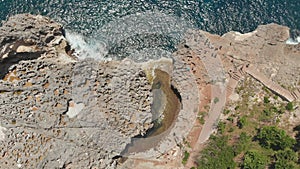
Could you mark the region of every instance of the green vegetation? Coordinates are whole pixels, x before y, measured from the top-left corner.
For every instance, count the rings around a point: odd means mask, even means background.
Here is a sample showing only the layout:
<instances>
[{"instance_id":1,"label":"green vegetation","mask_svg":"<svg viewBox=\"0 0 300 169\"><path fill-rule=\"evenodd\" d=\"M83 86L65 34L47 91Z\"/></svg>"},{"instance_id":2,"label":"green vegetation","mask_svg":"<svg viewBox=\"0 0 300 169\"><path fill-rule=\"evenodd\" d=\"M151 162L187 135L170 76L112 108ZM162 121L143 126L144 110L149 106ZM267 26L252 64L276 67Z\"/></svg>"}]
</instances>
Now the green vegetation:
<instances>
[{"instance_id":1,"label":"green vegetation","mask_svg":"<svg viewBox=\"0 0 300 169\"><path fill-rule=\"evenodd\" d=\"M225 109L223 113L224 115L228 115L230 112L230 110L226 109Z\"/></svg>"},{"instance_id":2,"label":"green vegetation","mask_svg":"<svg viewBox=\"0 0 300 169\"><path fill-rule=\"evenodd\" d=\"M224 122L219 122L217 127L219 132L222 134L225 132L225 128L226 126Z\"/></svg>"},{"instance_id":3,"label":"green vegetation","mask_svg":"<svg viewBox=\"0 0 300 169\"><path fill-rule=\"evenodd\" d=\"M202 125L206 123L205 122L204 116L200 116L202 117L198 118L201 125L202 123Z\"/></svg>"},{"instance_id":4,"label":"green vegetation","mask_svg":"<svg viewBox=\"0 0 300 169\"><path fill-rule=\"evenodd\" d=\"M261 146L268 149L270 148L274 150L283 150L286 148L292 148L292 147L296 142L294 139L287 135L285 131L277 128L276 126L265 126L260 129L256 137L257 137Z\"/></svg>"},{"instance_id":5,"label":"green vegetation","mask_svg":"<svg viewBox=\"0 0 300 169\"><path fill-rule=\"evenodd\" d=\"M201 125L202 123L202 126L205 122L205 116L207 116L207 112L199 112L198 115L198 119Z\"/></svg>"},{"instance_id":6,"label":"green vegetation","mask_svg":"<svg viewBox=\"0 0 300 169\"><path fill-rule=\"evenodd\" d=\"M243 169L265 169L266 164L267 166L268 161L268 157L264 155L259 152L254 150L250 150L245 153L243 165Z\"/></svg>"},{"instance_id":7,"label":"green vegetation","mask_svg":"<svg viewBox=\"0 0 300 169\"><path fill-rule=\"evenodd\" d=\"M191 154L187 151L185 151L184 154L184 158L182 160L182 164L185 165L186 164L188 159L190 155Z\"/></svg>"},{"instance_id":8,"label":"green vegetation","mask_svg":"<svg viewBox=\"0 0 300 169\"><path fill-rule=\"evenodd\" d=\"M197 161L199 162L198 169L233 169L237 166L233 159L236 156L232 147L228 145L228 138L224 136L211 136L209 145L202 151L200 159Z\"/></svg>"},{"instance_id":9,"label":"green vegetation","mask_svg":"<svg viewBox=\"0 0 300 169\"><path fill-rule=\"evenodd\" d=\"M297 165L298 157L297 153L295 152L289 148L286 148L288 149L278 151L275 156L276 161L274 167L275 165L275 169L296 169Z\"/></svg>"},{"instance_id":10,"label":"green vegetation","mask_svg":"<svg viewBox=\"0 0 300 169\"><path fill-rule=\"evenodd\" d=\"M236 154L241 154L239 153L243 152L247 151L250 147L251 140L251 136L247 135L246 132L242 132L239 137L239 139L237 145L235 146L235 150Z\"/></svg>"},{"instance_id":11,"label":"green vegetation","mask_svg":"<svg viewBox=\"0 0 300 169\"><path fill-rule=\"evenodd\" d=\"M234 118L230 116L230 117L227 118L228 121L232 123L234 122Z\"/></svg>"},{"instance_id":12,"label":"green vegetation","mask_svg":"<svg viewBox=\"0 0 300 169\"><path fill-rule=\"evenodd\" d=\"M289 102L286 106L286 110L291 111L294 109L293 103L291 102Z\"/></svg>"},{"instance_id":13,"label":"green vegetation","mask_svg":"<svg viewBox=\"0 0 300 169\"><path fill-rule=\"evenodd\" d=\"M232 127L230 127L228 131L229 132L234 132L234 128Z\"/></svg>"},{"instance_id":14,"label":"green vegetation","mask_svg":"<svg viewBox=\"0 0 300 169\"><path fill-rule=\"evenodd\" d=\"M266 97L265 95L264 100L265 105L266 104L270 103L269 97Z\"/></svg>"},{"instance_id":15,"label":"green vegetation","mask_svg":"<svg viewBox=\"0 0 300 169\"><path fill-rule=\"evenodd\" d=\"M282 115L288 111L294 110L296 102L285 103L266 88L263 93L265 96L262 101L260 101L254 97L258 89L252 86L249 80L245 80L243 84L238 89L238 93L242 99L236 104L224 109L224 115L229 115L226 120L219 122L217 126L218 132L210 138L209 142L202 152L199 155L197 169L229 169L233 168L254 169L300 169L300 160L299 156L300 148L300 125L294 128L294 131L288 130L287 131L289 123L282 120L285 120ZM283 126L279 126L280 122L287 125L287 127ZM291 136L293 131L295 134L295 139Z\"/></svg>"},{"instance_id":16,"label":"green vegetation","mask_svg":"<svg viewBox=\"0 0 300 169\"><path fill-rule=\"evenodd\" d=\"M217 96L216 98L215 96L214 101L215 104L219 102L219 98Z\"/></svg>"},{"instance_id":17,"label":"green vegetation","mask_svg":"<svg viewBox=\"0 0 300 169\"><path fill-rule=\"evenodd\" d=\"M237 124L240 129L242 129L247 123L247 118L244 116L240 118L239 119Z\"/></svg>"},{"instance_id":18,"label":"green vegetation","mask_svg":"<svg viewBox=\"0 0 300 169\"><path fill-rule=\"evenodd\" d=\"M296 141L296 143L294 147L294 148L296 151L300 151L300 125L299 125L295 127L294 130L296 133L295 137Z\"/></svg>"}]
</instances>

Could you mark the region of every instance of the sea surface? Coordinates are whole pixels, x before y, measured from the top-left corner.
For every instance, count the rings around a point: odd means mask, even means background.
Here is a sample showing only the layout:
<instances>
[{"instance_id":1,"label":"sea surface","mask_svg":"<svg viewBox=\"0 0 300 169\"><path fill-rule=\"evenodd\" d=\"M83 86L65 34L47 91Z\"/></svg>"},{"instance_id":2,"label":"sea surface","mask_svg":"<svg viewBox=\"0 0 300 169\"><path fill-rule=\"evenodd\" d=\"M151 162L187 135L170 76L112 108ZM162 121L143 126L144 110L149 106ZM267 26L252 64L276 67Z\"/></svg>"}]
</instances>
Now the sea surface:
<instances>
[{"instance_id":1,"label":"sea surface","mask_svg":"<svg viewBox=\"0 0 300 169\"><path fill-rule=\"evenodd\" d=\"M5 20L10 16L19 13L28 13L45 15L50 17L63 25L67 30L67 38L71 43L73 47L77 49L79 57L92 57L97 59L110 58L114 58L118 59L126 57L130 57L138 61L162 57L171 57L173 51L176 50L176 46L183 36L187 29L195 28L204 30L212 33L221 35L229 31L238 31L244 33L254 30L258 25L272 23L276 23L287 26L291 28L291 37L295 38L300 35L300 0L170 0L166 1L160 0L118 0L44 0L0 0L0 19Z\"/></svg>"}]
</instances>

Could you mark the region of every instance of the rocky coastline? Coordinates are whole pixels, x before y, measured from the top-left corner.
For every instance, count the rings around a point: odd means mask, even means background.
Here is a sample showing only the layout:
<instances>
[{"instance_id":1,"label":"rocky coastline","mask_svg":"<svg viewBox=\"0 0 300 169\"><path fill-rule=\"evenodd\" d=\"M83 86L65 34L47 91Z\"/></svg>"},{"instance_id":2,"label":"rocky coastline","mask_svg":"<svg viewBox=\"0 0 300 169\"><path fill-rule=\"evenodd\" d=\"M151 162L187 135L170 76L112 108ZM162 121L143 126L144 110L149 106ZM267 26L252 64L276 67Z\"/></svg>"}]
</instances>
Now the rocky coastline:
<instances>
[{"instance_id":1,"label":"rocky coastline","mask_svg":"<svg viewBox=\"0 0 300 169\"><path fill-rule=\"evenodd\" d=\"M123 168L142 167L146 160L152 160L153 165L148 168L175 168L170 164L165 166L163 162L179 159L183 150L182 146L184 142L192 137L196 140L192 147L196 153L202 143L214 132L216 124L226 103L235 101L239 97L235 90L241 80L247 73L280 96L283 100L294 101L299 101L300 93L300 45L289 45L285 43L289 36L289 28L274 24L259 26L255 31L245 34L234 32L227 33L222 36L214 35L198 30L190 30L180 44L172 59L165 58L139 63L129 59L108 61L96 61L92 59L79 60L73 55L73 51L65 37L63 26L46 17L27 14L20 14L10 17L0 28L0 163L2 168ZM154 121L160 112L166 118L165 125L155 136L144 137L154 126ZM198 127L197 119L203 103L207 104L210 108L205 124ZM157 114L153 114L152 107L157 97L168 97L161 99ZM154 87L163 85L161 93L155 96ZM177 168L183 168L181 163L174 162ZM170 116L164 112L177 111ZM134 146L131 150L127 151L129 144ZM156 81L155 77L161 77L161 81ZM196 127L196 134L191 135Z\"/></svg>"}]
</instances>

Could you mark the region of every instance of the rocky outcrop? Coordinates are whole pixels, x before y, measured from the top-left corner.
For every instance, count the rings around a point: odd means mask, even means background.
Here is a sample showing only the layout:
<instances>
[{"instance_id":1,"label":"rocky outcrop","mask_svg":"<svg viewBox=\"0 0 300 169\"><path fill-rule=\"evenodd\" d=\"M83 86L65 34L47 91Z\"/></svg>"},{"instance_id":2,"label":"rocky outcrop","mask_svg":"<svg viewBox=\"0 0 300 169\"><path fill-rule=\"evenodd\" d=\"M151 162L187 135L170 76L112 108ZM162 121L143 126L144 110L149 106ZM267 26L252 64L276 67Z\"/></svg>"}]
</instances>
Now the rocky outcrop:
<instances>
[{"instance_id":1,"label":"rocky outcrop","mask_svg":"<svg viewBox=\"0 0 300 169\"><path fill-rule=\"evenodd\" d=\"M205 81L210 82L215 81L215 78L223 72L217 73L218 69L222 69L226 72L227 86L228 91L227 95L228 99L241 77L240 67L250 63L255 67L256 71L265 76L265 78L278 84L274 89L275 93L280 92L289 102L298 96L290 94L298 91L293 88L299 88L300 76L299 72L300 68L300 44L292 45L285 43L289 38L289 28L275 24L270 24L268 25L260 25L255 31L244 34L236 32L230 32L223 35L224 36L213 35L203 31L191 31L190 35L185 39L181 46L180 50L186 50L186 57L181 58L192 67L192 71L196 76L200 77L199 72L194 69L195 65L199 64L199 59L205 68L204 75L213 74ZM196 39L199 37L206 37L208 40L202 39L203 43L209 47L205 50L202 44L192 46L188 44L191 39ZM210 61L206 58L212 59L218 56L220 57L221 63L217 65L215 61ZM285 90L289 90L289 93L277 91L278 85L284 86ZM215 51L215 55L208 53L209 50ZM197 81L200 81L197 77Z\"/></svg>"},{"instance_id":2,"label":"rocky outcrop","mask_svg":"<svg viewBox=\"0 0 300 169\"><path fill-rule=\"evenodd\" d=\"M298 44L293 46L284 44L289 35L288 28L273 24L259 27L256 31L246 34L231 32L222 36L212 35L203 31L189 31L172 59L164 59L141 63L136 63L129 59L125 59L121 61L96 61L91 59L79 60L72 56L72 51L65 38L62 26L45 17L22 14L11 17L0 29L0 148L0 157L1 168L117 168L117 158L122 154L130 159L121 168L126 168L135 157L142 158L155 159L175 147L181 144L193 126L194 122L199 111L199 104L203 85L210 86L212 99L209 117L198 139L199 144L206 140L214 128L227 98L232 94L239 81L245 73L241 66L250 63L258 68L254 73L248 69L247 73L255 77L260 76L259 72L266 76L263 81L274 87L273 82L281 82L285 85L299 86L299 63L300 49ZM170 104L170 94L175 98L172 103L176 103L176 113L172 113L171 122L159 134L152 137L143 137L153 126L153 120L162 115ZM288 97L299 98L299 89L289 93ZM154 97L159 102L154 114L152 107ZM159 75L155 73L160 71L164 84L155 82ZM139 143L134 144L134 139L140 139ZM131 145L133 151L125 151ZM164 88L158 87L165 84Z\"/></svg>"},{"instance_id":3,"label":"rocky outcrop","mask_svg":"<svg viewBox=\"0 0 300 169\"><path fill-rule=\"evenodd\" d=\"M116 162L112 157L120 155L133 136L144 134L152 125L151 105L152 101L151 85L144 70L144 64L137 64L130 60L106 62L97 62L90 60L77 61L69 55L68 43L64 39L62 26L44 17L24 14L12 17L1 27L1 61L0 61L2 77L0 81L0 140L1 168L89 168L93 167L104 168L115 168Z\"/></svg>"},{"instance_id":4,"label":"rocky outcrop","mask_svg":"<svg viewBox=\"0 0 300 169\"><path fill-rule=\"evenodd\" d=\"M136 63L129 59L125 59L121 61L103 61L97 62L92 59L78 60L72 56L72 52L64 36L62 26L44 17L25 14L12 17L3 24L1 38L1 56L0 65L4 65L0 82L0 153L1 157L0 161L3 167L8 168L14 167L25 168L116 168L116 157L123 155L130 157L156 158L182 142L193 125L194 118L198 111L198 93L193 91L197 88L193 77L180 60L174 62L170 59L164 59L142 63ZM176 101L176 113L164 114L168 122L157 137L150 138L144 143L142 139L143 149L133 144L134 148L138 152L123 154L126 147L131 144L134 136L143 136L153 125L154 115L152 111L153 98L152 85L164 85L165 99L162 109L172 109ZM153 72L160 72L164 84L153 84L159 75ZM171 104L169 95L173 95Z\"/></svg>"},{"instance_id":5,"label":"rocky outcrop","mask_svg":"<svg viewBox=\"0 0 300 169\"><path fill-rule=\"evenodd\" d=\"M21 14L10 17L8 21L3 23L2 27L0 29L0 62L1 66L0 71L0 79L8 72L8 68L12 65L17 63L21 60L29 60L36 59L41 57L56 58L60 57L59 61L65 61L69 62L75 59L70 56L71 53L70 48L64 37L64 31L61 25L53 21L48 18L40 16L41 15L35 16L28 14Z\"/></svg>"},{"instance_id":6,"label":"rocky outcrop","mask_svg":"<svg viewBox=\"0 0 300 169\"><path fill-rule=\"evenodd\" d=\"M11 73L14 78L0 81L1 101L0 105L1 117L0 125L7 130L1 144L1 163L8 167L16 165L16 161L25 168L46 168L61 167L71 163L72 168L84 168L88 166L108 166L112 161L113 157L120 154L132 137L143 133L152 126L152 116L150 107L152 100L151 87L140 65L135 64L128 60L122 62L97 64L93 61L89 60L63 65L47 60L34 60L32 61L23 61L12 68ZM75 107L78 113L70 115L70 110ZM15 152L19 157L11 155Z\"/></svg>"},{"instance_id":7,"label":"rocky outcrop","mask_svg":"<svg viewBox=\"0 0 300 169\"><path fill-rule=\"evenodd\" d=\"M299 69L300 61L299 57L300 55L300 45L290 45L285 43L289 37L289 28L275 24L270 24L268 25L262 25L258 27L255 31L245 34L241 34L236 32L230 32L217 39L215 43L219 43L222 48L220 51L224 57L231 58L236 64L241 62L250 63L256 67L258 71L264 74L270 79L287 87L298 86L300 79Z\"/></svg>"}]
</instances>

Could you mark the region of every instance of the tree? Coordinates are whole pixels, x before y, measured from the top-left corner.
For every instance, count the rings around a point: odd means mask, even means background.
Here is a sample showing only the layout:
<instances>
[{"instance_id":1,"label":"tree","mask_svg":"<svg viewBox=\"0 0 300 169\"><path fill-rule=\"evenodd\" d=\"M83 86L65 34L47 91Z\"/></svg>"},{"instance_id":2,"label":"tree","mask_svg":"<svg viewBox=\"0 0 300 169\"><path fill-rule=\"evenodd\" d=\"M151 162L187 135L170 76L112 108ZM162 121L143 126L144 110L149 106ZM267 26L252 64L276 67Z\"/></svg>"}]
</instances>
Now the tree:
<instances>
[{"instance_id":1,"label":"tree","mask_svg":"<svg viewBox=\"0 0 300 169\"><path fill-rule=\"evenodd\" d=\"M292 102L289 102L286 106L286 110L291 111L293 110L293 106L294 107Z\"/></svg>"},{"instance_id":2,"label":"tree","mask_svg":"<svg viewBox=\"0 0 300 169\"><path fill-rule=\"evenodd\" d=\"M209 145L201 152L201 155L198 161L198 169L234 169L236 165L233 159L235 156L234 151L232 147L228 145L228 138L225 136L211 136Z\"/></svg>"},{"instance_id":3,"label":"tree","mask_svg":"<svg viewBox=\"0 0 300 169\"><path fill-rule=\"evenodd\" d=\"M294 130L296 133L295 137L296 141L296 143L294 148L297 152L298 151L300 150L300 125L299 125L295 127Z\"/></svg>"},{"instance_id":4,"label":"tree","mask_svg":"<svg viewBox=\"0 0 300 169\"><path fill-rule=\"evenodd\" d=\"M297 153L292 150L293 149L288 148L284 150L279 150L276 154L275 156L276 160L283 160L292 161L296 162L298 158L298 157Z\"/></svg>"},{"instance_id":5,"label":"tree","mask_svg":"<svg viewBox=\"0 0 300 169\"><path fill-rule=\"evenodd\" d=\"M289 148L288 148L284 150L280 150L276 153L275 158L276 160L275 165L275 169L292 169L296 168L297 164L296 163L298 159L298 154Z\"/></svg>"},{"instance_id":6,"label":"tree","mask_svg":"<svg viewBox=\"0 0 300 169\"><path fill-rule=\"evenodd\" d=\"M279 129L275 126L265 126L260 129L256 137L258 140L261 146L265 148L270 148L274 150L283 150L286 148L292 148L295 143L296 143L295 139L291 138L289 135L288 136L284 130Z\"/></svg>"},{"instance_id":7,"label":"tree","mask_svg":"<svg viewBox=\"0 0 300 169\"><path fill-rule=\"evenodd\" d=\"M289 163L291 162L287 163L286 161L278 161L277 163L276 161L274 168L276 169L299 169L299 167L297 168L297 165L294 163Z\"/></svg>"},{"instance_id":8,"label":"tree","mask_svg":"<svg viewBox=\"0 0 300 169\"><path fill-rule=\"evenodd\" d=\"M247 151L245 154L243 164L243 169L265 169L266 164L267 166L268 161L268 157L262 154L257 151L251 150L253 151Z\"/></svg>"}]
</instances>

